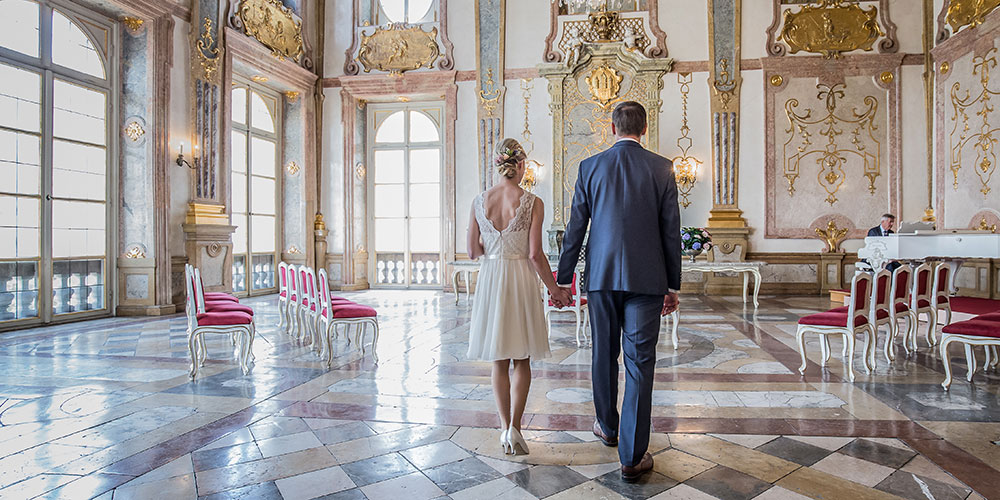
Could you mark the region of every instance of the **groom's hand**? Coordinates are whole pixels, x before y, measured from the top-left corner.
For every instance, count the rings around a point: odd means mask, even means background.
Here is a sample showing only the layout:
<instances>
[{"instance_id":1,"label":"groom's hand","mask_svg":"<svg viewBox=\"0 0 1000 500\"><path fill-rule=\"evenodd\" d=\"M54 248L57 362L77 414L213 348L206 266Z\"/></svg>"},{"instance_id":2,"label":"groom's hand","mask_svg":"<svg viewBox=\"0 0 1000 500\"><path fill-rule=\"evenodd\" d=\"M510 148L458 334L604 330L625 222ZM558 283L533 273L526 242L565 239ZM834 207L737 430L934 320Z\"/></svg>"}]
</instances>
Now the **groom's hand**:
<instances>
[{"instance_id":1,"label":"groom's hand","mask_svg":"<svg viewBox=\"0 0 1000 500\"><path fill-rule=\"evenodd\" d=\"M679 299L677 293L671 292L664 296L663 309L662 307L661 316L665 316L672 313L677 310L679 303Z\"/></svg>"},{"instance_id":2,"label":"groom's hand","mask_svg":"<svg viewBox=\"0 0 1000 500\"><path fill-rule=\"evenodd\" d=\"M568 288L559 287L551 293L551 298L555 306L560 309L568 305L572 302L572 294Z\"/></svg>"}]
</instances>

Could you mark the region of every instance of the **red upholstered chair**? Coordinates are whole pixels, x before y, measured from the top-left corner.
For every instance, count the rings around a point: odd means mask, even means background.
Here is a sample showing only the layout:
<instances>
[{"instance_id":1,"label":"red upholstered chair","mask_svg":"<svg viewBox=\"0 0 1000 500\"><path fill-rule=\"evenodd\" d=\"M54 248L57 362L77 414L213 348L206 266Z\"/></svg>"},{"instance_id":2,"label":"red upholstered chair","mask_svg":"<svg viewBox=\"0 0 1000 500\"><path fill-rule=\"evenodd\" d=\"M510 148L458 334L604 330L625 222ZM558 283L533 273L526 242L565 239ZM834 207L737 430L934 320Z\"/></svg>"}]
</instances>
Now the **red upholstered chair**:
<instances>
[{"instance_id":1,"label":"red upholstered chair","mask_svg":"<svg viewBox=\"0 0 1000 500\"><path fill-rule=\"evenodd\" d=\"M278 325L279 331L285 331L289 323L287 312L289 297L288 271L289 266L285 261L280 261L278 267L278 288L279 292L278 297L279 323Z\"/></svg>"},{"instance_id":2,"label":"red upholstered chair","mask_svg":"<svg viewBox=\"0 0 1000 500\"><path fill-rule=\"evenodd\" d=\"M337 333L331 312L331 304L340 305L354 304L349 300L342 297L333 296L329 287L328 275L325 269L319 269L319 275L318 292L319 312L316 326L320 336L320 356L323 357L330 353L331 346L333 341L336 337Z\"/></svg>"},{"instance_id":3,"label":"red upholstered chair","mask_svg":"<svg viewBox=\"0 0 1000 500\"><path fill-rule=\"evenodd\" d=\"M888 363L892 362L894 355L890 352L892 346L894 318L890 312L891 301L892 274L889 270L884 269L874 274L870 311L869 316L874 326L876 341L877 342L878 331L880 326L885 325L887 329L884 347L884 356ZM875 352L877 348L877 343L872 349L870 361L873 369L877 366Z\"/></svg>"},{"instance_id":4,"label":"red upholstered chair","mask_svg":"<svg viewBox=\"0 0 1000 500\"><path fill-rule=\"evenodd\" d=\"M585 342L588 342L590 337L589 326L589 318L586 298L581 296L582 283L579 279L577 273L574 273L571 283L570 288L572 299L571 303L567 306L560 309L555 306L551 298L546 298L544 312L548 328L548 334L551 335L551 321L550 314L554 312L572 312L575 316L576 321L575 336L578 347L582 345L580 341L581 326ZM553 272L553 277L557 278L558 272Z\"/></svg>"},{"instance_id":5,"label":"red upholstered chair","mask_svg":"<svg viewBox=\"0 0 1000 500\"><path fill-rule=\"evenodd\" d=\"M892 273L892 285L890 291L891 301L889 310L892 317L889 354L894 360L895 354L895 339L899 331L899 321L903 319L907 320L907 329L903 336L903 343L904 349L907 353L911 353L908 342L911 337L915 337L917 329L917 321L916 316L909 307L910 299L911 282L913 274L913 270L909 264L903 264Z\"/></svg>"},{"instance_id":6,"label":"red upholstered chair","mask_svg":"<svg viewBox=\"0 0 1000 500\"><path fill-rule=\"evenodd\" d=\"M288 264L288 292L289 296L286 313L288 319L287 332L294 337L297 337L299 328L300 289L298 265Z\"/></svg>"},{"instance_id":7,"label":"red upholstered chair","mask_svg":"<svg viewBox=\"0 0 1000 500\"><path fill-rule=\"evenodd\" d=\"M910 304L910 309L913 315L918 321L921 314L928 314L929 328L933 329L936 322L936 310L931 307L931 301L933 278L933 265L929 262L925 262L917 267L914 271L913 283ZM916 342L916 335L914 334L911 338L910 348L915 351L917 347ZM928 331L927 337L928 345L932 345L930 341L930 335Z\"/></svg>"},{"instance_id":8,"label":"red upholstered chair","mask_svg":"<svg viewBox=\"0 0 1000 500\"><path fill-rule=\"evenodd\" d=\"M331 307L333 314L333 321L336 326L345 325L345 333L350 343L350 328L355 327L355 343L360 347L362 359L366 351L366 345L363 338L367 332L367 328L370 324L373 328L372 353L373 362L378 363L376 348L379 335L379 327L377 319L377 311L371 307L350 302L332 302ZM328 360L328 367L332 362L332 351Z\"/></svg>"},{"instance_id":9,"label":"red upholstered chair","mask_svg":"<svg viewBox=\"0 0 1000 500\"><path fill-rule=\"evenodd\" d=\"M855 378L853 364L855 337L858 333L865 333L864 363L867 373L872 373L875 344L875 326L869 318L871 302L872 274L857 271L852 281L851 292L851 301L846 311L839 308L821 313L809 315L799 319L796 335L796 339L802 362L799 371L804 374L807 364L805 345L805 333L813 333L822 336L820 343L822 351L822 363L824 367L829 358L829 347L827 337L831 335L842 336L847 346L845 360L848 370L849 380L853 382Z\"/></svg>"},{"instance_id":10,"label":"red upholstered chair","mask_svg":"<svg viewBox=\"0 0 1000 500\"><path fill-rule=\"evenodd\" d=\"M245 375L249 373L249 361L255 333L254 317L244 312L236 311L206 311L206 300L201 286L200 273L194 268L186 269L188 276L185 280L187 293L185 312L188 320L188 339L191 358L191 369L189 375L192 379L196 376L198 368L203 365L207 355L207 350L203 336L208 333L217 333L236 336L238 340L240 366Z\"/></svg>"},{"instance_id":11,"label":"red upholstered chair","mask_svg":"<svg viewBox=\"0 0 1000 500\"><path fill-rule=\"evenodd\" d=\"M302 289L303 301L303 315L306 320L306 332L310 337L313 348L318 350L320 343L317 326L320 308L319 297L317 292L316 275L314 270L310 267L300 267L300 276L304 272L304 285Z\"/></svg>"},{"instance_id":12,"label":"red upholstered chair","mask_svg":"<svg viewBox=\"0 0 1000 500\"><path fill-rule=\"evenodd\" d=\"M944 325L950 324L952 316L952 312L950 304L950 292L952 268L949 263L944 262L937 264L934 268L934 277L932 287L932 293L930 297L930 307L932 311L932 323L928 326L927 339L929 345L934 345L937 343L936 332L936 327L938 323L939 311L943 310L946 314Z\"/></svg>"},{"instance_id":13,"label":"red upholstered chair","mask_svg":"<svg viewBox=\"0 0 1000 500\"><path fill-rule=\"evenodd\" d=\"M1000 345L1000 320L988 318L982 320L978 316L970 320L947 324L943 327L940 348L940 356L943 362L945 370L945 379L941 384L945 391L949 389L952 379L952 374L948 346L954 342L961 342L965 347L968 369L967 380L971 382L976 370L976 361L973 346L985 346L987 350L987 360L984 367L988 369L996 364L996 350Z\"/></svg>"}]
</instances>

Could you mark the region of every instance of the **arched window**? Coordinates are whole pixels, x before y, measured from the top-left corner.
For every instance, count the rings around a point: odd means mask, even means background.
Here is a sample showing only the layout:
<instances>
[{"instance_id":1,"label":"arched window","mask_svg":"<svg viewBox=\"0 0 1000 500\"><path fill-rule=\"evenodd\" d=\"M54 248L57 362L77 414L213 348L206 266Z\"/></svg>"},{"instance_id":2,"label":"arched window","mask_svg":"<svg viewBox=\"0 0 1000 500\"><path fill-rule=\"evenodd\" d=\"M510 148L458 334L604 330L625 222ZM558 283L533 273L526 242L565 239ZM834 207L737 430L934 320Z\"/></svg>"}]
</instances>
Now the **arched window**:
<instances>
[{"instance_id":1,"label":"arched window","mask_svg":"<svg viewBox=\"0 0 1000 500\"><path fill-rule=\"evenodd\" d=\"M434 21L434 14L431 10L435 3L435 0L375 0L374 5L377 9L377 24L396 23L407 23L409 24Z\"/></svg>"},{"instance_id":2,"label":"arched window","mask_svg":"<svg viewBox=\"0 0 1000 500\"><path fill-rule=\"evenodd\" d=\"M108 252L113 236L108 229L111 154L109 148L113 122L110 112L112 83L107 70L114 62L110 48L114 21L43 1L3 0L0 22L0 324L6 321L47 322L63 318L108 313Z\"/></svg>"},{"instance_id":3,"label":"arched window","mask_svg":"<svg viewBox=\"0 0 1000 500\"><path fill-rule=\"evenodd\" d=\"M440 126L443 111L440 107L425 104L402 108L372 104L370 108L370 123L374 123L374 141L371 148L372 159L371 212L374 216L371 247L375 250L371 282L377 285L416 287L435 287L441 285L442 253L442 144Z\"/></svg>"},{"instance_id":4,"label":"arched window","mask_svg":"<svg viewBox=\"0 0 1000 500\"><path fill-rule=\"evenodd\" d=\"M275 288L274 275L278 249L278 165L279 139L277 133L280 129L279 97L260 87L248 83L236 82L232 90L231 183L232 224L237 227L233 237L233 292L251 294L269 292Z\"/></svg>"}]
</instances>

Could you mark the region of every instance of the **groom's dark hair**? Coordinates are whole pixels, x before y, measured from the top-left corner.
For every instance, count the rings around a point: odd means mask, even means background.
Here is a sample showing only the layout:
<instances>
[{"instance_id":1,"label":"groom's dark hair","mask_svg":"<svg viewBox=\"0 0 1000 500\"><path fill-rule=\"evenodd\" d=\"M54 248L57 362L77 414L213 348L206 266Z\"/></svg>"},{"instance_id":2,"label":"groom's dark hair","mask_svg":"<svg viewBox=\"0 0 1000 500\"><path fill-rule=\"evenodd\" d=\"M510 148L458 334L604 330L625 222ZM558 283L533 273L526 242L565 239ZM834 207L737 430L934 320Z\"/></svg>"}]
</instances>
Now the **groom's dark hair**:
<instances>
[{"instance_id":1,"label":"groom's dark hair","mask_svg":"<svg viewBox=\"0 0 1000 500\"><path fill-rule=\"evenodd\" d=\"M612 116L612 120L618 136L641 136L645 131L647 124L647 116L645 108L639 103L634 101L626 101L619 104L614 110Z\"/></svg>"}]
</instances>

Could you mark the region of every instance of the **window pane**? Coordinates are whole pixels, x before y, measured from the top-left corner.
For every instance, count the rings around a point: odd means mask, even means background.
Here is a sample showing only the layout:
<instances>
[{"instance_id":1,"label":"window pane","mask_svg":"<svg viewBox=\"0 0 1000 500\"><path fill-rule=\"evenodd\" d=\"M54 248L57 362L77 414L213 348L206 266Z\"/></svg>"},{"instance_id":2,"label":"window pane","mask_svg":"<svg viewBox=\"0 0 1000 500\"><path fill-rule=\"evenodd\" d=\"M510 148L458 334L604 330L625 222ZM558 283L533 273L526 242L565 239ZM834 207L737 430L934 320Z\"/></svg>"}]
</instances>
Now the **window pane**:
<instances>
[{"instance_id":1,"label":"window pane","mask_svg":"<svg viewBox=\"0 0 1000 500\"><path fill-rule=\"evenodd\" d=\"M251 92L251 123L252 127L271 133L275 132L274 119L263 97L259 94L255 92Z\"/></svg>"},{"instance_id":2,"label":"window pane","mask_svg":"<svg viewBox=\"0 0 1000 500\"><path fill-rule=\"evenodd\" d=\"M405 152L401 150L393 150L389 151L374 151L375 166L374 179L374 183L402 183L405 181L404 174L404 164Z\"/></svg>"},{"instance_id":3,"label":"window pane","mask_svg":"<svg viewBox=\"0 0 1000 500\"><path fill-rule=\"evenodd\" d=\"M38 136L4 130L0 130L0 192L35 195L39 194L40 172L40 148L41 142Z\"/></svg>"},{"instance_id":4,"label":"window pane","mask_svg":"<svg viewBox=\"0 0 1000 500\"><path fill-rule=\"evenodd\" d=\"M246 255L235 255L233 262L233 292L241 292L246 291Z\"/></svg>"},{"instance_id":5,"label":"window pane","mask_svg":"<svg viewBox=\"0 0 1000 500\"><path fill-rule=\"evenodd\" d=\"M104 308L104 299L103 260L62 260L53 262L53 312L59 314L100 309Z\"/></svg>"},{"instance_id":6,"label":"window pane","mask_svg":"<svg viewBox=\"0 0 1000 500\"><path fill-rule=\"evenodd\" d=\"M252 174L257 175L271 177L275 177L276 150L276 146L274 142L256 137L251 137L251 154Z\"/></svg>"},{"instance_id":7,"label":"window pane","mask_svg":"<svg viewBox=\"0 0 1000 500\"><path fill-rule=\"evenodd\" d=\"M232 213L232 223L236 228L233 238L234 250L233 249L234 254L242 254L247 252L247 228L248 224L246 215L243 213Z\"/></svg>"},{"instance_id":8,"label":"window pane","mask_svg":"<svg viewBox=\"0 0 1000 500\"><path fill-rule=\"evenodd\" d=\"M251 252L258 253L271 253L275 252L275 241L276 237L275 228L275 216L266 216L254 215L250 217L252 238L251 245Z\"/></svg>"},{"instance_id":9,"label":"window pane","mask_svg":"<svg viewBox=\"0 0 1000 500\"><path fill-rule=\"evenodd\" d=\"M421 21L426 17L432 5L432 0L409 0L407 12L407 22L412 23Z\"/></svg>"},{"instance_id":10,"label":"window pane","mask_svg":"<svg viewBox=\"0 0 1000 500\"><path fill-rule=\"evenodd\" d=\"M59 200L54 200L52 204L53 244L54 257L92 256L105 255L105 227L106 217L105 204L101 203Z\"/></svg>"},{"instance_id":11,"label":"window pane","mask_svg":"<svg viewBox=\"0 0 1000 500\"><path fill-rule=\"evenodd\" d=\"M247 138L245 132L233 131L231 135L231 170L234 172L246 172L247 164Z\"/></svg>"},{"instance_id":12,"label":"window pane","mask_svg":"<svg viewBox=\"0 0 1000 500\"><path fill-rule=\"evenodd\" d=\"M246 89L242 87L235 87L232 91L231 118L233 123L246 125Z\"/></svg>"},{"instance_id":13,"label":"window pane","mask_svg":"<svg viewBox=\"0 0 1000 500\"><path fill-rule=\"evenodd\" d=\"M25 0L3 0L3 14L0 18L0 46L14 50L33 57L39 57L39 9L37 3Z\"/></svg>"},{"instance_id":14,"label":"window pane","mask_svg":"<svg viewBox=\"0 0 1000 500\"><path fill-rule=\"evenodd\" d=\"M100 54L96 50L89 37L81 30L79 26L58 11L54 9L52 21L52 62L99 78L106 78ZM107 32L95 34L101 36L107 36Z\"/></svg>"},{"instance_id":15,"label":"window pane","mask_svg":"<svg viewBox=\"0 0 1000 500\"><path fill-rule=\"evenodd\" d=\"M379 0L379 4L381 5L382 9L389 21L394 23L405 22L405 0Z\"/></svg>"},{"instance_id":16,"label":"window pane","mask_svg":"<svg viewBox=\"0 0 1000 500\"><path fill-rule=\"evenodd\" d=\"M0 64L0 126L35 132L41 132L40 120L41 76L36 73L27 71L4 64Z\"/></svg>"},{"instance_id":17,"label":"window pane","mask_svg":"<svg viewBox=\"0 0 1000 500\"><path fill-rule=\"evenodd\" d=\"M38 288L37 261L11 261L7 262L0 262L0 321L34 317L38 316L37 302Z\"/></svg>"},{"instance_id":18,"label":"window pane","mask_svg":"<svg viewBox=\"0 0 1000 500\"><path fill-rule=\"evenodd\" d=\"M410 183L435 183L440 182L441 176L441 160L440 149L434 147L433 149L415 150L410 150Z\"/></svg>"},{"instance_id":19,"label":"window pane","mask_svg":"<svg viewBox=\"0 0 1000 500\"><path fill-rule=\"evenodd\" d=\"M428 115L418 111L410 111L410 142L435 142L440 139L437 125L432 121Z\"/></svg>"},{"instance_id":20,"label":"window pane","mask_svg":"<svg viewBox=\"0 0 1000 500\"><path fill-rule=\"evenodd\" d=\"M0 259L23 258L39 258L40 199L31 198L0 195Z\"/></svg>"},{"instance_id":21,"label":"window pane","mask_svg":"<svg viewBox=\"0 0 1000 500\"><path fill-rule=\"evenodd\" d=\"M275 200L276 194L275 187L276 181L273 179L252 176L251 199L252 206L251 211L255 214L268 214L272 215L276 214L275 206L276 206Z\"/></svg>"},{"instance_id":22,"label":"window pane","mask_svg":"<svg viewBox=\"0 0 1000 500\"><path fill-rule=\"evenodd\" d=\"M245 213L247 206L247 194L246 175L239 173L233 173L231 178L232 200L232 211L235 213Z\"/></svg>"},{"instance_id":23,"label":"window pane","mask_svg":"<svg viewBox=\"0 0 1000 500\"><path fill-rule=\"evenodd\" d=\"M105 131L106 97L104 93L92 90L59 80L54 80L53 118L54 136L100 145L105 145Z\"/></svg>"},{"instance_id":24,"label":"window pane","mask_svg":"<svg viewBox=\"0 0 1000 500\"><path fill-rule=\"evenodd\" d=\"M405 223L405 219L375 219L375 248L376 252L401 252L405 251L405 242L404 237Z\"/></svg>"},{"instance_id":25,"label":"window pane","mask_svg":"<svg viewBox=\"0 0 1000 500\"><path fill-rule=\"evenodd\" d=\"M405 217L405 210L404 185L399 185L376 185L374 188L374 207L375 217L379 218L392 217Z\"/></svg>"},{"instance_id":26,"label":"window pane","mask_svg":"<svg viewBox=\"0 0 1000 500\"><path fill-rule=\"evenodd\" d=\"M63 141L56 139L53 142L53 195L59 197L97 200L104 201L106 197L106 152L105 148Z\"/></svg>"},{"instance_id":27,"label":"window pane","mask_svg":"<svg viewBox=\"0 0 1000 500\"><path fill-rule=\"evenodd\" d=\"M252 289L259 290L274 288L274 254L266 254L264 255L252 255Z\"/></svg>"},{"instance_id":28,"label":"window pane","mask_svg":"<svg viewBox=\"0 0 1000 500\"><path fill-rule=\"evenodd\" d=\"M409 217L439 217L441 201L439 184L410 184Z\"/></svg>"},{"instance_id":29,"label":"window pane","mask_svg":"<svg viewBox=\"0 0 1000 500\"><path fill-rule=\"evenodd\" d=\"M377 143L395 143L404 142L404 113L401 111L392 114L384 120L378 128L375 139Z\"/></svg>"},{"instance_id":30,"label":"window pane","mask_svg":"<svg viewBox=\"0 0 1000 500\"><path fill-rule=\"evenodd\" d=\"M440 252L440 219L436 218L427 218L425 219L410 219L410 252Z\"/></svg>"}]
</instances>

